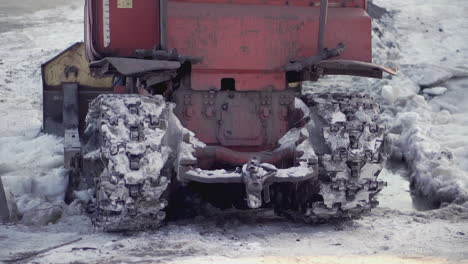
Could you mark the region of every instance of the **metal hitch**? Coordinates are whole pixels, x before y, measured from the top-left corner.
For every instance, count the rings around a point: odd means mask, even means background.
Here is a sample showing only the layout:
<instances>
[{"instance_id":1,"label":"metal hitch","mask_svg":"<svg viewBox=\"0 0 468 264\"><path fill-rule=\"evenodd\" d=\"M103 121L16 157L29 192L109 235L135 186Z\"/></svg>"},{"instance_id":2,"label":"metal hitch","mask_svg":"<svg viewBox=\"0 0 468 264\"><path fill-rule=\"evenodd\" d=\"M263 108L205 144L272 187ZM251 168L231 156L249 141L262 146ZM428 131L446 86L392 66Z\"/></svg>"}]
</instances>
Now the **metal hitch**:
<instances>
[{"instance_id":1,"label":"metal hitch","mask_svg":"<svg viewBox=\"0 0 468 264\"><path fill-rule=\"evenodd\" d=\"M286 140L280 140L283 144L276 149L270 152L266 152L248 153L229 150L219 146L215 148L209 146L205 146L200 150L193 145L192 153L185 151L180 153L178 165L178 179L183 182L218 183L241 183L245 185L247 205L253 209L261 207L264 201L269 203L269 186L274 183L299 182L314 179L318 179L318 159L310 143L309 136L306 128L291 130L285 137ZM219 170L211 170L202 165L206 165L206 159L210 157L225 164L226 163L240 167L233 171ZM278 168L273 164L279 164L289 157L293 158L295 166L284 168ZM189 139L180 144L191 144ZM214 152L201 150L206 150L218 150ZM249 157L245 158L247 154Z\"/></svg>"},{"instance_id":2,"label":"metal hitch","mask_svg":"<svg viewBox=\"0 0 468 264\"><path fill-rule=\"evenodd\" d=\"M264 189L269 187L269 184L264 184L271 178L276 174L277 170L275 166L268 164L260 164L259 160L254 157L248 163L243 166L242 171L242 178L246 188L247 199L247 203L249 207L254 209L262 206L262 192Z\"/></svg>"}]
</instances>

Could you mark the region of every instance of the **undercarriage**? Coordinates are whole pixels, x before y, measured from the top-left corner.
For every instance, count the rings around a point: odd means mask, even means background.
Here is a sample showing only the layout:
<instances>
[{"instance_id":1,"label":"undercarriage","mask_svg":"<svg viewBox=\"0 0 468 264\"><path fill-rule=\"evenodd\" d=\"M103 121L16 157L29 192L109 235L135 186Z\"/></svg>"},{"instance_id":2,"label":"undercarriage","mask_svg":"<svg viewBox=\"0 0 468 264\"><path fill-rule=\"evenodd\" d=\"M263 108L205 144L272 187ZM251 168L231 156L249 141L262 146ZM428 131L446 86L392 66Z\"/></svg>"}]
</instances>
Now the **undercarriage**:
<instances>
[{"instance_id":1,"label":"undercarriage","mask_svg":"<svg viewBox=\"0 0 468 264\"><path fill-rule=\"evenodd\" d=\"M95 208L95 225L107 231L148 229L159 226L165 218L171 195L178 196L176 186L187 186L193 183L222 185L226 187L244 185L243 191L238 189L246 208L256 209L261 207L274 208L277 214L295 220L311 223L319 223L334 219L344 219L358 216L376 206L375 196L385 184L376 179L386 160L383 151L383 128L376 124L380 109L367 96L355 94L311 94L303 97L304 101L298 98L295 104L304 113L298 124L279 139L274 149L255 152L242 152L219 146L210 146L199 140L195 134L182 126L173 111L173 104L166 102L162 96L118 95L100 95L90 107L84 139L83 167L79 186L96 187L96 200L91 206ZM217 200L230 199L217 194ZM210 197L207 193L200 196Z\"/></svg>"}]
</instances>

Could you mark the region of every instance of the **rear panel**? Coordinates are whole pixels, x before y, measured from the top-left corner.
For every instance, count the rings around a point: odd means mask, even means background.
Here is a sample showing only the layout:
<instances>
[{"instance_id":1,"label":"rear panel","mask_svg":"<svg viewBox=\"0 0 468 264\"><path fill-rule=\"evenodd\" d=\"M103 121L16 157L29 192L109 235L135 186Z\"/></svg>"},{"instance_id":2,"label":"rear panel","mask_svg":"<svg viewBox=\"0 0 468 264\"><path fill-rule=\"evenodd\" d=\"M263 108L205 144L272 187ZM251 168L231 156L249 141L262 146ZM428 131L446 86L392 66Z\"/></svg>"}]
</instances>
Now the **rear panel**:
<instances>
[{"instance_id":1,"label":"rear panel","mask_svg":"<svg viewBox=\"0 0 468 264\"><path fill-rule=\"evenodd\" d=\"M237 91L257 90L286 90L286 79L283 67L292 60L297 60L317 54L317 42L320 12L320 0L169 0L167 11L167 45L169 49L178 48L179 54L202 57L203 61L192 68L192 88L196 90L221 90L223 80L233 83ZM136 49L151 49L159 44L159 0L96 0L92 2L92 26L93 44L100 56L133 57ZM325 46L332 49L340 43L344 43L346 47L344 53L337 59L344 59L370 62L372 53L371 44L371 20L367 13L365 0L329 0L330 9L328 15Z\"/></svg>"},{"instance_id":2,"label":"rear panel","mask_svg":"<svg viewBox=\"0 0 468 264\"><path fill-rule=\"evenodd\" d=\"M319 27L320 8L307 6L219 4L179 1L170 1L168 11L168 47L177 48L179 53L202 57L203 62L193 66L192 88L196 90L220 90L222 79L235 79L235 89L239 91L251 90L283 90L287 86L283 67L291 60L297 60L317 54L317 42ZM344 59L370 62L372 54L371 41L371 19L363 8L329 8L325 41L325 47L334 48L340 43L344 43L346 47L344 53L337 59Z\"/></svg>"},{"instance_id":3,"label":"rear panel","mask_svg":"<svg viewBox=\"0 0 468 264\"><path fill-rule=\"evenodd\" d=\"M183 2L202 3L206 3L221 4L225 3L230 4L239 4L262 5L270 5L293 6L320 6L321 0L170 0L173 1ZM361 8L366 9L367 8L366 4L367 0L329 0L329 7L350 7Z\"/></svg>"},{"instance_id":4,"label":"rear panel","mask_svg":"<svg viewBox=\"0 0 468 264\"><path fill-rule=\"evenodd\" d=\"M169 0L167 7L167 48L176 48L179 54L200 57L203 61L192 66L190 86L177 90L173 98L177 105L175 112L185 127L195 132L199 139L210 145L220 145L244 151L253 151L271 149L276 142L291 126L295 115L294 90L288 88L284 66L290 62L316 55L320 13L320 0ZM92 31L94 48L103 56L128 57L134 56L136 49L151 49L159 43L159 0L87 0L92 2ZM345 50L337 59L343 59L370 62L372 58L371 35L371 19L366 11L366 0L328 0L330 5L325 36L325 47L334 48L340 43L345 44Z\"/></svg>"}]
</instances>

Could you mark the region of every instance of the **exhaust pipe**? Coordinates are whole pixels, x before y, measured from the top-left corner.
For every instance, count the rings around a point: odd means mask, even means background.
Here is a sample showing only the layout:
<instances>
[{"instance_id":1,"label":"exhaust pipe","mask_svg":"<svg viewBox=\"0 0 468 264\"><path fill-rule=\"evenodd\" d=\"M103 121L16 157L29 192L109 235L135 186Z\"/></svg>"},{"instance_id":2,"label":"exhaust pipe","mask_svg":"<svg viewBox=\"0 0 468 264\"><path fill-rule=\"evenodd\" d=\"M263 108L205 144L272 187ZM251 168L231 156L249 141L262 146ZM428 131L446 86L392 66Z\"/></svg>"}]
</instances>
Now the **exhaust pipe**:
<instances>
[{"instance_id":1,"label":"exhaust pipe","mask_svg":"<svg viewBox=\"0 0 468 264\"><path fill-rule=\"evenodd\" d=\"M319 27L318 46L317 44L318 50L318 55L322 54L325 48L325 36L327 20L328 12L328 0L321 0L320 9Z\"/></svg>"},{"instance_id":2,"label":"exhaust pipe","mask_svg":"<svg viewBox=\"0 0 468 264\"><path fill-rule=\"evenodd\" d=\"M159 45L161 50L166 50L168 49L167 44L167 0L159 0L159 9L160 23L159 27L160 31L160 45Z\"/></svg>"}]
</instances>

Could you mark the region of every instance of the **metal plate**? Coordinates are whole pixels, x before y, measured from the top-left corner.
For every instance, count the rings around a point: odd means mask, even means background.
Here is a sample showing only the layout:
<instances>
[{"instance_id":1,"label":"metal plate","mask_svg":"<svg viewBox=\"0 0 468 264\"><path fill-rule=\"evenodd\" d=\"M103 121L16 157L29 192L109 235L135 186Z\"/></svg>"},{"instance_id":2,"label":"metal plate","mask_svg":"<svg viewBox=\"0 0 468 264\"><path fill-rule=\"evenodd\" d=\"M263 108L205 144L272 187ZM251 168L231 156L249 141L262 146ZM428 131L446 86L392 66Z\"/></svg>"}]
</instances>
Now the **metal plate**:
<instances>
[{"instance_id":1,"label":"metal plate","mask_svg":"<svg viewBox=\"0 0 468 264\"><path fill-rule=\"evenodd\" d=\"M109 47L110 43L110 5L109 0L103 0L103 8L102 6L103 13L102 18L103 16L103 37L104 45L105 47Z\"/></svg>"},{"instance_id":2,"label":"metal plate","mask_svg":"<svg viewBox=\"0 0 468 264\"><path fill-rule=\"evenodd\" d=\"M118 8L133 8L133 0L118 0Z\"/></svg>"},{"instance_id":3,"label":"metal plate","mask_svg":"<svg viewBox=\"0 0 468 264\"><path fill-rule=\"evenodd\" d=\"M273 89L278 90L285 89L285 75L281 68L292 60L296 61L303 57L309 57L317 54L317 41L320 12L320 7L286 6L280 6L259 4L254 7L242 4L201 4L202 0L189 1L168 1L168 47L176 48L180 54L203 57L203 62L192 66L192 89L199 90L220 89L222 78L234 78L237 91ZM338 59L343 59L370 62L372 57L372 47L371 34L372 28L371 19L362 8L330 8L328 15L327 30L325 46L329 48L336 48L339 42L345 44L346 48Z\"/></svg>"},{"instance_id":4,"label":"metal plate","mask_svg":"<svg viewBox=\"0 0 468 264\"><path fill-rule=\"evenodd\" d=\"M118 57L135 57L135 49L146 49L150 50L159 44L159 0L86 0L94 3L91 8L94 8L87 13L92 16L91 30L92 38L88 40L94 44L94 49L103 57L107 57L111 56ZM104 3L109 2L108 8Z\"/></svg>"}]
</instances>

